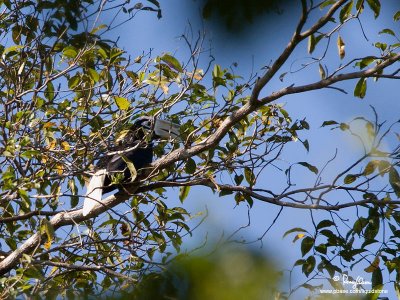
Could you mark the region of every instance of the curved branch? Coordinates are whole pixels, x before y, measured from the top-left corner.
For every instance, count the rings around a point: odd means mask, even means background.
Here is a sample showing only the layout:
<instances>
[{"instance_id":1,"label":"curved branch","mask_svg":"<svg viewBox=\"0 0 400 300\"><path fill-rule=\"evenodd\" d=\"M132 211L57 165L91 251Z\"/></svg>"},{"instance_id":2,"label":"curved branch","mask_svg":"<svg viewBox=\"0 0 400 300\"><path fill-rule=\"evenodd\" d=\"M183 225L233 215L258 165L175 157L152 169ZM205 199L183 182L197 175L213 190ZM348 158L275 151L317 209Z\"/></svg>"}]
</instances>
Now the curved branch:
<instances>
[{"instance_id":1,"label":"curved branch","mask_svg":"<svg viewBox=\"0 0 400 300\"><path fill-rule=\"evenodd\" d=\"M125 193L118 193L108 197L101 202L101 205L96 206L91 212L91 213L84 217L82 214L82 209L59 213L50 219L50 223L53 227L56 230L61 227L75 224L87 220L104 212L120 203L121 203L128 199L132 195ZM43 233L39 230L34 234L15 250L10 253L5 259L0 262L0 275L3 275L15 267L18 263L23 254L28 253L32 251L45 240L45 233Z\"/></svg>"}]
</instances>

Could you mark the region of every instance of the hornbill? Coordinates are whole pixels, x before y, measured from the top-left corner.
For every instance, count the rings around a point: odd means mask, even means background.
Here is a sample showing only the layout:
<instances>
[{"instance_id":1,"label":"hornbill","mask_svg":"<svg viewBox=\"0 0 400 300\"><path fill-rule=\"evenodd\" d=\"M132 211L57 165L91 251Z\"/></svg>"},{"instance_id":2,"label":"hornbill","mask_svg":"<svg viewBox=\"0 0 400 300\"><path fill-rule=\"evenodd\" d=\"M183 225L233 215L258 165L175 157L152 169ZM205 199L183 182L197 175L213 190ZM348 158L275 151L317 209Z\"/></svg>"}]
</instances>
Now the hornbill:
<instances>
[{"instance_id":1,"label":"hornbill","mask_svg":"<svg viewBox=\"0 0 400 300\"><path fill-rule=\"evenodd\" d=\"M123 184L132 182L135 178L131 178L135 171L144 168L152 162L153 154L153 146L152 141L161 138L174 139L179 136L179 126L174 123L152 117L139 117L125 134L116 141L116 146L107 154L100 159L96 166L95 171L88 184L83 206L83 216L88 215L96 205L101 200L103 193L107 193L119 188L123 187ZM113 183L112 176L117 174L121 174L123 178L119 183ZM130 167L133 163L134 170Z\"/></svg>"}]
</instances>

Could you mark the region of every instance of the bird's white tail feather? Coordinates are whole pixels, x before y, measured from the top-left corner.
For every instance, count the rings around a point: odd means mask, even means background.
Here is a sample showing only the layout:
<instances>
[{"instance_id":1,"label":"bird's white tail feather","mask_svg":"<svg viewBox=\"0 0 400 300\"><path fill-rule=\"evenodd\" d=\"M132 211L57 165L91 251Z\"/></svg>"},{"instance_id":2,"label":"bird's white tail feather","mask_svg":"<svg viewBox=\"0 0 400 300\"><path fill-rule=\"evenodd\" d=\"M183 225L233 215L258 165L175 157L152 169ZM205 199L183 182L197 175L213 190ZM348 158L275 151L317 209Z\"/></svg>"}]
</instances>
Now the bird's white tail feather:
<instances>
[{"instance_id":1,"label":"bird's white tail feather","mask_svg":"<svg viewBox=\"0 0 400 300\"><path fill-rule=\"evenodd\" d=\"M89 183L87 187L87 192L84 200L82 213L84 217L85 216L88 215L96 205L97 203L101 201L102 197L102 189L104 182L106 174L106 169L100 169L92 176Z\"/></svg>"}]
</instances>

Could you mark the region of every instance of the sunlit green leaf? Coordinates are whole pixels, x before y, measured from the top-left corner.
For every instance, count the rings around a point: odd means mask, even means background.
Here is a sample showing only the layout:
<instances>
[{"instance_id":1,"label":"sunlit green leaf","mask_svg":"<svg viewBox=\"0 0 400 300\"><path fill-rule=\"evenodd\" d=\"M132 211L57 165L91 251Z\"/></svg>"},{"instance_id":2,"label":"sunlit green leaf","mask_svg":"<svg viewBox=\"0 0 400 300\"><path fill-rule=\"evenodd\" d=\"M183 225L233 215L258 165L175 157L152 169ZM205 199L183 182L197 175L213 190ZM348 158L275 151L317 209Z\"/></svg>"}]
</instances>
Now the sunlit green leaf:
<instances>
[{"instance_id":1,"label":"sunlit green leaf","mask_svg":"<svg viewBox=\"0 0 400 300\"><path fill-rule=\"evenodd\" d=\"M305 229L298 227L294 228L293 228L289 230L284 233L283 238L285 238L288 234L296 232L308 232Z\"/></svg>"},{"instance_id":2,"label":"sunlit green leaf","mask_svg":"<svg viewBox=\"0 0 400 300\"><path fill-rule=\"evenodd\" d=\"M114 98L115 102L120 110L126 110L130 107L130 103L128 99L123 97L114 96Z\"/></svg>"},{"instance_id":3,"label":"sunlit green leaf","mask_svg":"<svg viewBox=\"0 0 400 300\"><path fill-rule=\"evenodd\" d=\"M366 0L367 3L371 9L374 13L375 18L377 18L378 17L380 13L381 5L379 0Z\"/></svg>"},{"instance_id":4,"label":"sunlit green leaf","mask_svg":"<svg viewBox=\"0 0 400 300\"><path fill-rule=\"evenodd\" d=\"M308 51L310 54L314 51L315 47L315 37L313 34L309 36L308 41Z\"/></svg>"},{"instance_id":5,"label":"sunlit green leaf","mask_svg":"<svg viewBox=\"0 0 400 300\"><path fill-rule=\"evenodd\" d=\"M63 55L68 58L74 58L76 57L78 53L75 47L71 46L66 46L68 47L65 47L63 51Z\"/></svg>"},{"instance_id":6,"label":"sunlit green leaf","mask_svg":"<svg viewBox=\"0 0 400 300\"><path fill-rule=\"evenodd\" d=\"M190 186L183 186L180 188L179 199L181 203L183 203L185 199L186 199L188 195L190 190Z\"/></svg>"},{"instance_id":7,"label":"sunlit green leaf","mask_svg":"<svg viewBox=\"0 0 400 300\"><path fill-rule=\"evenodd\" d=\"M362 99L363 98L365 97L366 93L367 86L366 79L367 78L361 78L357 83L355 88L354 91L354 96Z\"/></svg>"},{"instance_id":8,"label":"sunlit green leaf","mask_svg":"<svg viewBox=\"0 0 400 300\"><path fill-rule=\"evenodd\" d=\"M349 174L345 176L344 181L345 184L350 184L357 180L358 175L353 174Z\"/></svg>"},{"instance_id":9,"label":"sunlit green leaf","mask_svg":"<svg viewBox=\"0 0 400 300\"><path fill-rule=\"evenodd\" d=\"M340 12L340 22L342 23L350 16L353 6L353 1L351 1L344 5Z\"/></svg>"},{"instance_id":10,"label":"sunlit green leaf","mask_svg":"<svg viewBox=\"0 0 400 300\"><path fill-rule=\"evenodd\" d=\"M395 35L394 31L388 28L382 30L378 33L381 34L388 34L394 36L395 36Z\"/></svg>"},{"instance_id":11,"label":"sunlit green leaf","mask_svg":"<svg viewBox=\"0 0 400 300\"><path fill-rule=\"evenodd\" d=\"M250 168L246 167L244 170L244 173L246 181L251 185L254 185L255 184L255 180L256 180L255 176L253 172Z\"/></svg>"},{"instance_id":12,"label":"sunlit green leaf","mask_svg":"<svg viewBox=\"0 0 400 300\"><path fill-rule=\"evenodd\" d=\"M90 77L93 81L95 83L97 83L98 82L100 77L96 70L95 70L91 68L89 68L88 71L88 73Z\"/></svg>"},{"instance_id":13,"label":"sunlit green leaf","mask_svg":"<svg viewBox=\"0 0 400 300\"><path fill-rule=\"evenodd\" d=\"M181 65L178 60L174 57L168 54L164 54L160 59L164 62L166 63L172 68L179 72L183 72L183 69Z\"/></svg>"}]
</instances>

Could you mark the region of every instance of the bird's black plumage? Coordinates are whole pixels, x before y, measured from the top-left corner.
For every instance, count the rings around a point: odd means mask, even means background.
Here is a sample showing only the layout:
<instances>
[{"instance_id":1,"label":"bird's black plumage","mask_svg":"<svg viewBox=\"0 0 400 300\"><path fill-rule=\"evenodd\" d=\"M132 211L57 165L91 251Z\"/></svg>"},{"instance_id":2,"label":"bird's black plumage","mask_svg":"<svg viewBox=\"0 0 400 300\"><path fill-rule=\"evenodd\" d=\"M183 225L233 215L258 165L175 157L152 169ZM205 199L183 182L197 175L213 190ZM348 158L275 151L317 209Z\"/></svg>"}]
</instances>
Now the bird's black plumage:
<instances>
[{"instance_id":1,"label":"bird's black plumage","mask_svg":"<svg viewBox=\"0 0 400 300\"><path fill-rule=\"evenodd\" d=\"M132 178L132 171L128 166L127 162L132 163L136 171L143 169L151 163L153 158L153 147L152 140L163 137L166 138L176 138L179 133L179 127L170 122L156 119L152 117L141 117L125 132L121 138L117 139L116 145L109 149L108 153L101 158L97 164L95 172L90 181L88 186L83 208L83 215L87 215L97 203L101 201L102 194L110 192L119 188L123 188L124 184L132 182L135 178ZM112 177L117 174L123 174L122 179L117 184L113 183Z\"/></svg>"},{"instance_id":2,"label":"bird's black plumage","mask_svg":"<svg viewBox=\"0 0 400 300\"><path fill-rule=\"evenodd\" d=\"M116 154L103 156L99 161L95 169L106 169L107 174L104 181L103 188L103 193L108 193L118 188L119 185L111 184L113 175L123 173L123 178L120 183L129 182L132 180L131 175L131 171L128 167L126 161L130 161L137 171L144 168L152 162L153 154L153 145L151 141L146 141L146 134L142 123L148 121L145 119L140 119L131 127L124 137L118 140L118 145L108 151Z\"/></svg>"}]
</instances>

